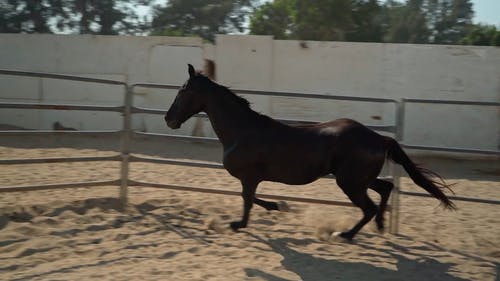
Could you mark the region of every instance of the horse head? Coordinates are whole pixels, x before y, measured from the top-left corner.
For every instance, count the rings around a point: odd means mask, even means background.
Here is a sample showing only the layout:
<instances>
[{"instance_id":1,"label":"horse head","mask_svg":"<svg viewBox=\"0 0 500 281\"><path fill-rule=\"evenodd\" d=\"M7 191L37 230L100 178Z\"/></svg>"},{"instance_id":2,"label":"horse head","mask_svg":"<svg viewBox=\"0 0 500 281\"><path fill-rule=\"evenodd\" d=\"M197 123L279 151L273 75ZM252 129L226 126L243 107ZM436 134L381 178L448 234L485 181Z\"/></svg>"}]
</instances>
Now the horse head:
<instances>
[{"instance_id":1,"label":"horse head","mask_svg":"<svg viewBox=\"0 0 500 281\"><path fill-rule=\"evenodd\" d=\"M178 129L187 120L194 115L204 110L206 103L206 92L210 84L210 80L202 74L197 73L192 65L188 63L188 68L189 78L179 90L175 99L166 114L164 118L167 124L167 126L173 129Z\"/></svg>"}]
</instances>

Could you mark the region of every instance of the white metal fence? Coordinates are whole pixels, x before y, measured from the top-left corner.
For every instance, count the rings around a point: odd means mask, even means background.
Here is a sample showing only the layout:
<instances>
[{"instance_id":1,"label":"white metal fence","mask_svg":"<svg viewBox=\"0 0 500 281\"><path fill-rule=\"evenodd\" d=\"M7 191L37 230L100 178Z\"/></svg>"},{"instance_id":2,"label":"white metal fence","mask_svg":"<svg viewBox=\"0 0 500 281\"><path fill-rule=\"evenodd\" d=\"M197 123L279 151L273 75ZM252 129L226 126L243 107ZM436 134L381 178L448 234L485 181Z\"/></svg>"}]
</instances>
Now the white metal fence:
<instances>
[{"instance_id":1,"label":"white metal fence","mask_svg":"<svg viewBox=\"0 0 500 281\"><path fill-rule=\"evenodd\" d=\"M68 110L120 112L123 117L123 125L122 130L94 131L65 131L17 130L0 131L0 136L65 134L80 135L91 134L96 135L121 135L121 143L120 154L111 156L22 159L0 159L0 165L18 164L99 161L121 161L120 176L117 180L54 184L15 186L0 187L0 192L11 192L82 187L115 185L120 187L120 198L122 203L126 205L128 186L140 186L228 195L240 196L240 192L189 186L173 185L138 181L129 179L129 162L139 162L158 163L209 168L223 168L221 164L200 163L170 159L137 156L130 153L131 141L135 137L143 135L164 137L169 138L217 142L217 138L207 138L138 132L132 129L132 115L139 113L165 115L165 110L136 107L133 101L135 88L140 87L163 89L179 89L178 85L168 85L145 83L138 83L130 85L121 81L55 74L0 69L0 75L9 75L68 80L113 85L123 87L124 95L123 106L107 106L29 103L0 103L0 108L23 109ZM337 96L314 94L244 90L233 90L238 93L243 94L330 100L341 100L378 103L389 103L394 105L394 109L396 124L388 124L380 126L367 126L375 130L392 133L396 139L406 148L413 149L494 155L500 155L500 151L425 146L417 145L405 145L403 139L405 108L406 104L414 103L452 104L489 106L500 107L500 102L480 102L404 99L400 101L380 98L356 97ZM388 209L390 213L390 233L398 233L399 195L420 196L429 196L428 194L403 191L399 189L400 168L394 165L391 170L391 174L387 179L392 180L395 186L391 198L391 203ZM262 198L309 203L348 206L353 206L348 202L265 194L256 194ZM451 196L450 198L454 200L492 204L500 204L500 200ZM277 119L283 122L308 122L299 120ZM205 114L198 114L197 117L207 118Z\"/></svg>"}]
</instances>

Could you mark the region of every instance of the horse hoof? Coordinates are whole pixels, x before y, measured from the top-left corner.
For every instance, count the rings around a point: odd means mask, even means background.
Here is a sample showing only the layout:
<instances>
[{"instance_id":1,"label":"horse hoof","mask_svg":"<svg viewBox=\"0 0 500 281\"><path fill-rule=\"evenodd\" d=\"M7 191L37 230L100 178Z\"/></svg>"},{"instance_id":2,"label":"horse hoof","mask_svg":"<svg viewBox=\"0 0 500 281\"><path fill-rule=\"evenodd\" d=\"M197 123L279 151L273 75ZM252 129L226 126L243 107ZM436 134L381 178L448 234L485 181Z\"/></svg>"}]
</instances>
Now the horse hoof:
<instances>
[{"instance_id":1,"label":"horse hoof","mask_svg":"<svg viewBox=\"0 0 500 281\"><path fill-rule=\"evenodd\" d=\"M240 228L243 228L247 226L242 222L240 221L230 222L230 227L233 231L237 232Z\"/></svg>"},{"instance_id":2,"label":"horse hoof","mask_svg":"<svg viewBox=\"0 0 500 281\"><path fill-rule=\"evenodd\" d=\"M377 227L377 232L380 234L384 234L385 233L385 229L382 225L382 227Z\"/></svg>"},{"instance_id":3,"label":"horse hoof","mask_svg":"<svg viewBox=\"0 0 500 281\"><path fill-rule=\"evenodd\" d=\"M288 204L286 203L288 202L283 201L279 201L278 203L277 201L278 211L285 212L289 212L290 210L290 208Z\"/></svg>"},{"instance_id":4,"label":"horse hoof","mask_svg":"<svg viewBox=\"0 0 500 281\"><path fill-rule=\"evenodd\" d=\"M375 223L376 221L376 225L377 231L379 234L383 234L385 231L384 222L383 218L376 218Z\"/></svg>"},{"instance_id":5,"label":"horse hoof","mask_svg":"<svg viewBox=\"0 0 500 281\"><path fill-rule=\"evenodd\" d=\"M329 241L332 242L351 242L352 240L352 238L348 237L345 233L341 232L333 232L330 237Z\"/></svg>"}]
</instances>

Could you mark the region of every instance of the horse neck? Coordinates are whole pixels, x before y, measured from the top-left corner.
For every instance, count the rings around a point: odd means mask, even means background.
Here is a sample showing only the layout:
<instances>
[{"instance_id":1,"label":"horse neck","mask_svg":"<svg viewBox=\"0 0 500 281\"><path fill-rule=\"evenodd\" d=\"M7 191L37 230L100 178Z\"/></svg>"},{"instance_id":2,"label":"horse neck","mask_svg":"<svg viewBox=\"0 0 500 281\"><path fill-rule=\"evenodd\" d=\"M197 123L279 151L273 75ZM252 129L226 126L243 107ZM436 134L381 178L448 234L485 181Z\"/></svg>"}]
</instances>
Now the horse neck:
<instances>
[{"instance_id":1,"label":"horse neck","mask_svg":"<svg viewBox=\"0 0 500 281\"><path fill-rule=\"evenodd\" d=\"M224 95L230 95L230 93L225 93L220 90L212 94L213 98L206 104L205 111L207 114L214 130L222 144L226 147L233 145L235 143L246 134L255 130L263 117L248 106L237 101L235 97Z\"/></svg>"}]
</instances>

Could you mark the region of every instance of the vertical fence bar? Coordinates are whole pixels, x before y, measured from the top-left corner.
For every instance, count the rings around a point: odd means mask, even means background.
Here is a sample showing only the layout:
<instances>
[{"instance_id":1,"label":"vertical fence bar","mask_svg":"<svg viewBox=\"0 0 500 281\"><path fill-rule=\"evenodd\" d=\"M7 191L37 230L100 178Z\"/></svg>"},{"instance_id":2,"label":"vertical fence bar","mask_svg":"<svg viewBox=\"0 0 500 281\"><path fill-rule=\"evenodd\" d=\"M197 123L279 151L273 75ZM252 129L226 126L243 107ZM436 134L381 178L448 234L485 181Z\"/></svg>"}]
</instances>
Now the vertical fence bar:
<instances>
[{"instance_id":1,"label":"vertical fence bar","mask_svg":"<svg viewBox=\"0 0 500 281\"><path fill-rule=\"evenodd\" d=\"M392 234L398 234L399 228L399 211L400 206L399 202L400 188L401 166L400 166L392 162L391 167L391 175L392 173L394 187L391 194L391 201L390 224L390 228L389 232ZM403 139L404 131L405 105L404 101L399 101L396 105L396 125L395 140L399 142Z\"/></svg>"},{"instance_id":2,"label":"vertical fence bar","mask_svg":"<svg viewBox=\"0 0 500 281\"><path fill-rule=\"evenodd\" d=\"M124 106L123 113L123 125L121 145L121 164L120 187L120 200L124 208L128 201L128 187L129 165L130 150L131 128L131 111L133 99L133 88L127 84L125 88Z\"/></svg>"}]
</instances>

